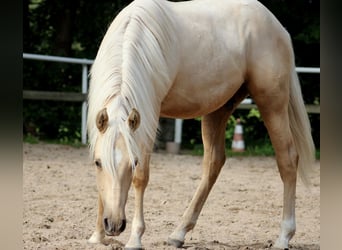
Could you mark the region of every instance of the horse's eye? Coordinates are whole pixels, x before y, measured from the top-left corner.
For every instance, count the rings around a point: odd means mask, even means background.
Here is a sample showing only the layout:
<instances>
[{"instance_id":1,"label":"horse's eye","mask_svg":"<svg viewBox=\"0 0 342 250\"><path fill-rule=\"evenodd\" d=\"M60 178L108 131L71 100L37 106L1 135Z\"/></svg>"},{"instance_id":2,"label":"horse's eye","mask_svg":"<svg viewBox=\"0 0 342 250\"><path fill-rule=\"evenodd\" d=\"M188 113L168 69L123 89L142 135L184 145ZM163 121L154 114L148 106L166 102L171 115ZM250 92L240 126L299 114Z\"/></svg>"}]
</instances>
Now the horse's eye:
<instances>
[{"instance_id":1,"label":"horse's eye","mask_svg":"<svg viewBox=\"0 0 342 250\"><path fill-rule=\"evenodd\" d=\"M100 169L101 167L102 169L102 165L100 160L98 159L96 160L95 161L95 165L98 166L96 167Z\"/></svg>"},{"instance_id":2,"label":"horse's eye","mask_svg":"<svg viewBox=\"0 0 342 250\"><path fill-rule=\"evenodd\" d=\"M138 162L138 160L139 159L135 158L134 163L135 166L137 166Z\"/></svg>"}]
</instances>

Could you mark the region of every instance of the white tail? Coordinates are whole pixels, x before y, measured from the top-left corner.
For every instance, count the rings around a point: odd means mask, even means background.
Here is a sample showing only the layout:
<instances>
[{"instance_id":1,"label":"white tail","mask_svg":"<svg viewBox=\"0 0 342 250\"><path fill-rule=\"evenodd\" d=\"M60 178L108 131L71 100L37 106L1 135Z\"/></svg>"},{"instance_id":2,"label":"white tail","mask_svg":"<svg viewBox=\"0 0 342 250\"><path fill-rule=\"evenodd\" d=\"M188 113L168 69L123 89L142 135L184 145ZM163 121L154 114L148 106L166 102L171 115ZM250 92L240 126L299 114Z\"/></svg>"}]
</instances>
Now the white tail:
<instances>
[{"instance_id":1,"label":"white tail","mask_svg":"<svg viewBox=\"0 0 342 250\"><path fill-rule=\"evenodd\" d=\"M309 120L304 103L298 77L295 69L293 69L291 78L290 91L289 117L290 123L290 127L294 142L296 148L299 156L298 164L298 168L299 174L303 182L306 186L310 186L309 174L312 168L313 163L315 158L315 149L313 141L311 134L311 128Z\"/></svg>"}]
</instances>

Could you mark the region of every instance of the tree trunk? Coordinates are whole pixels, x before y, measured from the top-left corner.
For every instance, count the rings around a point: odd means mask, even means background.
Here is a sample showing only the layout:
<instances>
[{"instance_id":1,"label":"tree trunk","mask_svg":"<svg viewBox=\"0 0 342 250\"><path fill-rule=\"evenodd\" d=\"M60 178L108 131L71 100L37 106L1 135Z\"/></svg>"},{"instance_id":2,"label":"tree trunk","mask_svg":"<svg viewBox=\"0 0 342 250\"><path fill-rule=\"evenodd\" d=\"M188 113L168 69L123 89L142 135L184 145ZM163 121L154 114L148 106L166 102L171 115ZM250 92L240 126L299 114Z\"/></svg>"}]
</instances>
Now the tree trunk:
<instances>
[{"instance_id":1,"label":"tree trunk","mask_svg":"<svg viewBox=\"0 0 342 250\"><path fill-rule=\"evenodd\" d=\"M53 54L60 56L71 56L71 48L73 39L72 39L74 24L78 3L79 1L74 0L72 1L65 1L62 8L59 8L55 18L56 24L55 22L56 32L56 37L53 49Z\"/></svg>"}]
</instances>

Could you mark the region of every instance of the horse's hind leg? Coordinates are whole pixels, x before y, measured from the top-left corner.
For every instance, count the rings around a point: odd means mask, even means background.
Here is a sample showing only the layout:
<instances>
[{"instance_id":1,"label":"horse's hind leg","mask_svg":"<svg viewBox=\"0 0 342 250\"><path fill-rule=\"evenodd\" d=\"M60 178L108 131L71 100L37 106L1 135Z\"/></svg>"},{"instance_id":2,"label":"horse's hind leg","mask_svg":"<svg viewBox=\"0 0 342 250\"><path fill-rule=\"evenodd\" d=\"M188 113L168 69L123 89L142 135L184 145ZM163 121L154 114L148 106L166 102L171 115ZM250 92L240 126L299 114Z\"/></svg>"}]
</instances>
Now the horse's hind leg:
<instances>
[{"instance_id":1,"label":"horse's hind leg","mask_svg":"<svg viewBox=\"0 0 342 250\"><path fill-rule=\"evenodd\" d=\"M283 200L283 214L280 234L278 239L275 244L275 247L283 249L288 247L288 243L295 233L296 226L295 219L295 201L296 187L297 171L298 157L290 130L288 115L287 111L285 108L280 112L271 112L264 116L265 123L269 133L276 155L277 164L284 187Z\"/></svg>"},{"instance_id":2,"label":"horse's hind leg","mask_svg":"<svg viewBox=\"0 0 342 250\"><path fill-rule=\"evenodd\" d=\"M212 187L216 180L225 161L225 130L227 121L230 115L236 107L246 95L246 90L243 86L227 104L216 111L203 117L202 122L202 136L204 147L204 154L201 180L196 192L182 218L182 222L180 224L170 236L168 240L168 243L177 247L181 247L184 243L186 233L192 229L195 225L202 208Z\"/></svg>"},{"instance_id":3,"label":"horse's hind leg","mask_svg":"<svg viewBox=\"0 0 342 250\"><path fill-rule=\"evenodd\" d=\"M275 244L275 247L283 249L288 247L288 243L295 233L296 226L295 219L295 202L296 186L297 170L298 156L295 148L290 130L288 117L286 109L279 113L268 114L264 119L274 148L276 153L276 158L279 170L284 187L283 202L283 215L281 227L281 232L279 237Z\"/></svg>"},{"instance_id":4,"label":"horse's hind leg","mask_svg":"<svg viewBox=\"0 0 342 250\"><path fill-rule=\"evenodd\" d=\"M283 249L288 248L288 243L295 233L296 226L295 221L295 198L297 174L298 156L290 128L288 110L289 97L288 90L287 81L281 82L273 82L273 88L263 89L263 91L253 91L253 86L251 93L255 102L258 106L269 134L276 155L276 159L281 178L284 186L283 203L283 214L281 226L281 231L274 247Z\"/></svg>"}]
</instances>

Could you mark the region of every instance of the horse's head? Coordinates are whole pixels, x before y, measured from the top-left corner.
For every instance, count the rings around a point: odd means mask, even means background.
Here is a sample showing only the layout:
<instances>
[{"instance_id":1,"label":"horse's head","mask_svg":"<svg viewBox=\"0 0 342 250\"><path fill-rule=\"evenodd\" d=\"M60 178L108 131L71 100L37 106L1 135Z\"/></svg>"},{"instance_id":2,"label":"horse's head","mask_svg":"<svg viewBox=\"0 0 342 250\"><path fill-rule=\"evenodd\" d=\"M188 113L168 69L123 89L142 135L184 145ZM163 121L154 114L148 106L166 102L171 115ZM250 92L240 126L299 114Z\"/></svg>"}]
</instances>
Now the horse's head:
<instances>
[{"instance_id":1,"label":"horse's head","mask_svg":"<svg viewBox=\"0 0 342 250\"><path fill-rule=\"evenodd\" d=\"M118 124L112 124L107 112L106 108L98 112L96 119L96 125L99 133L94 148L94 161L96 168L97 186L100 198L100 214L102 209L103 227L107 235L116 236L125 230L126 224L125 207L129 190L133 176L133 168L137 163L138 165L137 158L132 156L129 152L127 143L122 132L116 132L113 136L113 131L121 131L117 129L114 130L110 127ZM127 133L132 134L138 127L140 123L140 117L138 112L134 108L129 115L126 121L121 121L120 126L127 130Z\"/></svg>"}]
</instances>

